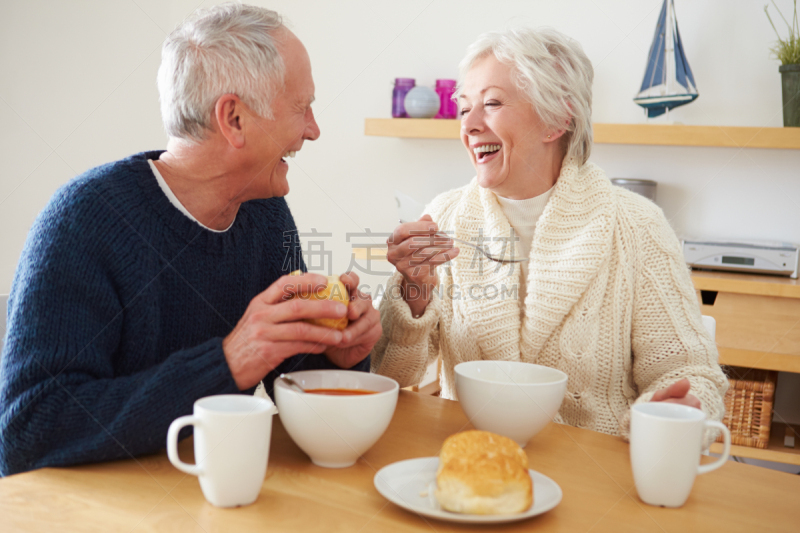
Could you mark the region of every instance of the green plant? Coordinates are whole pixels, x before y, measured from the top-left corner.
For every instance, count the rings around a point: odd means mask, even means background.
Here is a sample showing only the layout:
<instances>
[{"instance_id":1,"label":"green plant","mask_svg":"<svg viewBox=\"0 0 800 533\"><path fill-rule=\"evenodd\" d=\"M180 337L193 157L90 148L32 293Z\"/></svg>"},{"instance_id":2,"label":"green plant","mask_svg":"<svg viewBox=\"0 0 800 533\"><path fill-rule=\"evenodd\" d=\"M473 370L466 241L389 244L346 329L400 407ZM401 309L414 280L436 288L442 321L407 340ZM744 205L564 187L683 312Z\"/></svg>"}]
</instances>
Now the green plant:
<instances>
[{"instance_id":1,"label":"green plant","mask_svg":"<svg viewBox=\"0 0 800 533\"><path fill-rule=\"evenodd\" d=\"M778 36L778 41L771 50L776 58L784 65L791 64L800 64L800 26L798 23L797 4L797 0L794 0L794 11L791 25L786 19L773 0L772 3L789 29L789 36L786 40L782 39L773 22L768 11L768 5L764 5L764 10L770 23Z\"/></svg>"}]
</instances>

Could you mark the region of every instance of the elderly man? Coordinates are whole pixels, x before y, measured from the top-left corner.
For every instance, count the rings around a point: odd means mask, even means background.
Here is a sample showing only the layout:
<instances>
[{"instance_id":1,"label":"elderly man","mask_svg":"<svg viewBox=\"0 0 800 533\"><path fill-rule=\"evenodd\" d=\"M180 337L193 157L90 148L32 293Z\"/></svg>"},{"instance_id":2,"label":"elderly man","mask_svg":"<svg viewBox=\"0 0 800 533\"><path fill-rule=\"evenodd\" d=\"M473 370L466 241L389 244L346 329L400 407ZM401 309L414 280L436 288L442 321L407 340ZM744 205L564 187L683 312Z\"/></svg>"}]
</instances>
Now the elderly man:
<instances>
[{"instance_id":1,"label":"elderly man","mask_svg":"<svg viewBox=\"0 0 800 533\"><path fill-rule=\"evenodd\" d=\"M290 278L285 274L304 267L293 218L283 197L289 192L286 159L320 135L312 110L314 87L307 51L274 12L256 7L228 4L194 15L173 32L164 43L158 79L163 119L169 138L167 150L142 153L88 171L59 190L33 225L19 264L9 300L8 334L0 369L0 473L7 475L35 468L125 458L163 448L169 422L191 411L194 400L207 395L253 390L262 379L269 391L277 373L311 368L369 368L369 353L381 334L379 317L369 298L357 291L358 277L351 273L341 277L351 294L350 307L330 301L288 300L292 294L309 292L325 286L325 277L313 274ZM337 318L347 314L351 322L343 332L302 322L306 318Z\"/></svg>"}]
</instances>

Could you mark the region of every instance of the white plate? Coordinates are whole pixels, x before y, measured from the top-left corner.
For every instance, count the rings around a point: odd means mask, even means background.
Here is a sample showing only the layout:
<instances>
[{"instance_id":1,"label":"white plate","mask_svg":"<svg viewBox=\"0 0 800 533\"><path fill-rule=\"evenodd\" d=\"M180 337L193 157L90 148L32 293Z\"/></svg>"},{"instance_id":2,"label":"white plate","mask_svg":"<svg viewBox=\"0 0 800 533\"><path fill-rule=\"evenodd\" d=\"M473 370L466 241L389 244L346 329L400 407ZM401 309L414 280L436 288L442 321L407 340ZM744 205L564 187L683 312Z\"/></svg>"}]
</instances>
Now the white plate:
<instances>
[{"instance_id":1,"label":"white plate","mask_svg":"<svg viewBox=\"0 0 800 533\"><path fill-rule=\"evenodd\" d=\"M558 484L548 477L533 470L529 470L534 490L534 503L528 510L517 514L495 515L476 515L455 513L441 509L434 494L436 487L435 479L439 461L438 457L426 457L396 462L383 468L374 476L374 484L379 493L390 501L403 508L424 516L447 521L467 523L501 523L523 520L546 512L557 506L562 498L562 491Z\"/></svg>"}]
</instances>

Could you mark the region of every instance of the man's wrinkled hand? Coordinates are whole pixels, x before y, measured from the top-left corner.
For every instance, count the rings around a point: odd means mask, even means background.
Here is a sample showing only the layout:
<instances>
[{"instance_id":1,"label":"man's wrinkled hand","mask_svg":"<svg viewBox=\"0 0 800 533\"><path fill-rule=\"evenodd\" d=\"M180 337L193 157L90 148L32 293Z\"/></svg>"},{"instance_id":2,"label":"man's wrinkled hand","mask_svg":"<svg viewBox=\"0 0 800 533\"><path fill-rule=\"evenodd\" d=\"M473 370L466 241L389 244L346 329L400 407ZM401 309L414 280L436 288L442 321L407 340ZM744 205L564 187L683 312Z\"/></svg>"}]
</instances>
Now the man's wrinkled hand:
<instances>
[{"instance_id":1,"label":"man's wrinkled hand","mask_svg":"<svg viewBox=\"0 0 800 533\"><path fill-rule=\"evenodd\" d=\"M349 312L343 303L325 300L291 298L296 294L310 294L327 287L327 277L316 274L305 274L300 276L283 276L263 292L252 299L239 322L222 343L223 351L232 375L239 389L244 390L254 386L288 357L303 353L323 353L329 346L342 344L344 334L337 330L307 323L303 319L340 318Z\"/></svg>"},{"instance_id":2,"label":"man's wrinkled hand","mask_svg":"<svg viewBox=\"0 0 800 533\"><path fill-rule=\"evenodd\" d=\"M349 326L341 332L342 338L340 342L327 348L324 353L330 361L342 368L350 368L360 362L369 355L373 347L381 337L382 331L379 311L374 308L371 296L365 294L358 290L359 278L355 273L349 272L340 276L340 280L348 290L350 301L348 308Z\"/></svg>"}]
</instances>

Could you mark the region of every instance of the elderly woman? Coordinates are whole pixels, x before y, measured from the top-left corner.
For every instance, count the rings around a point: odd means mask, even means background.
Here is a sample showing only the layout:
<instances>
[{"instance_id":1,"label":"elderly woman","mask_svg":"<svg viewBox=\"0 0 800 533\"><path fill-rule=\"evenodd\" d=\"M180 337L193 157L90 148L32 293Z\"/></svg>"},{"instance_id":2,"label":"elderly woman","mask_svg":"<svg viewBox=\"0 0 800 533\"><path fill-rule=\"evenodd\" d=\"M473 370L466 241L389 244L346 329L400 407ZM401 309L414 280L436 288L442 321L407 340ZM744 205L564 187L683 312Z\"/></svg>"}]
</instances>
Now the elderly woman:
<instances>
[{"instance_id":1,"label":"elderly woman","mask_svg":"<svg viewBox=\"0 0 800 533\"><path fill-rule=\"evenodd\" d=\"M592 144L591 106L592 66L579 44L556 31L524 29L484 34L471 46L461 64L458 100L462 116L461 139L478 174L467 186L437 196L419 221L400 225L388 241L388 259L397 267L381 306L383 335L373 351L372 371L396 378L402 386L418 384L427 366L442 354L441 396L455 399L454 368L460 362L476 360L524 361L560 369L570 377L558 421L615 435L627 435L631 404L649 401L668 401L701 407L711 419L721 419L727 381L718 364L716 346L703 325L695 293L676 237L660 209L649 200L612 185L602 170L588 161ZM529 259L519 263L497 264L468 248L457 249L442 233L482 245L497 257Z\"/></svg>"}]
</instances>

